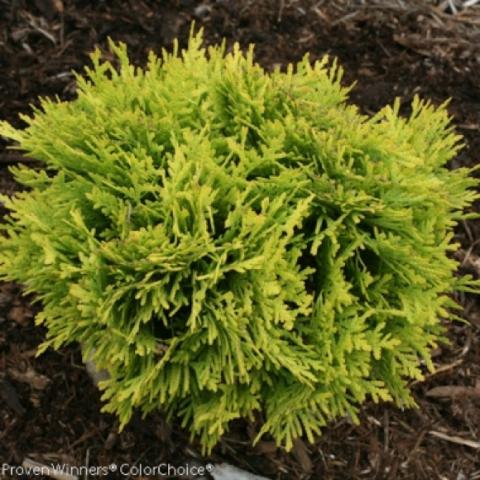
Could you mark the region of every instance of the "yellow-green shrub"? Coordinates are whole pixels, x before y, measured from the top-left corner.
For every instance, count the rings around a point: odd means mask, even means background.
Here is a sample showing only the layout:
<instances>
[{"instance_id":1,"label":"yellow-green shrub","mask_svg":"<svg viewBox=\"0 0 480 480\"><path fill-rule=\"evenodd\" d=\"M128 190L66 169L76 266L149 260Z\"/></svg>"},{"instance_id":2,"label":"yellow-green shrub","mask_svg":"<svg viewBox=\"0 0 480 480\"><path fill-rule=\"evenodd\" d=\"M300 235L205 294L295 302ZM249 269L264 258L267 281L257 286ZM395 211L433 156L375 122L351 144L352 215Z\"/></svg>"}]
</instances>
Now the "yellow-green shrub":
<instances>
[{"instance_id":1,"label":"yellow-green shrub","mask_svg":"<svg viewBox=\"0 0 480 480\"><path fill-rule=\"evenodd\" d=\"M267 73L237 46L227 55L223 47L201 48L201 36L196 34L185 52L151 56L145 71L130 65L124 45L111 45L121 65L118 70L95 53L86 78L78 77L78 98L70 102L43 100L23 131L2 122L0 134L15 141L30 156L45 162L45 169L17 168L13 172L26 190L2 201L10 211L0 244L0 272L4 278L23 283L44 305L36 320L49 330L44 347L80 341L84 352L111 375L102 385L107 411L116 412L124 425L136 407L147 413L155 408L180 418L208 451L219 439L231 420L262 412L263 429L288 448L295 437L304 434L311 440L329 419L346 413L355 418L358 407L367 397L412 405L407 380L422 378L420 361L431 367L430 352L442 333L440 321L453 303L447 294L470 283L455 278L456 262L446 254L453 249L452 229L476 196L471 188L477 184L466 169L448 170L445 165L457 152L459 138L452 133L446 111L414 99L409 119L399 117L397 103L369 119L346 102L348 90L340 85L340 70L325 59L311 66L307 58L285 72Z\"/></svg>"}]
</instances>

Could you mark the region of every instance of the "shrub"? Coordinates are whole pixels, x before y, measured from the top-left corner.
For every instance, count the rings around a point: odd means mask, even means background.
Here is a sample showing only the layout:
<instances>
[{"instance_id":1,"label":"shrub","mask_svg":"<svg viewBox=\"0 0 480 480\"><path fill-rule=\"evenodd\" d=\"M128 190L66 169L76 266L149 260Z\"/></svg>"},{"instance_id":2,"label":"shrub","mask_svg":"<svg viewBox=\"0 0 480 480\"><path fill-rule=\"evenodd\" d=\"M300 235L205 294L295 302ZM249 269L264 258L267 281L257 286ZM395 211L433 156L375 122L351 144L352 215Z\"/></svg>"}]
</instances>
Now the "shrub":
<instances>
[{"instance_id":1,"label":"shrub","mask_svg":"<svg viewBox=\"0 0 480 480\"><path fill-rule=\"evenodd\" d=\"M324 59L312 65L307 58L286 70L267 73L253 61L252 50L243 55L237 44L228 55L223 46L204 49L199 34L191 36L188 50L150 57L145 71L130 65L125 46L111 44L119 64L118 69L94 52L86 78L78 77L78 97L70 102L43 100L22 131L2 122L0 132L30 156L44 162L46 169L14 168L14 174L24 190L11 198L1 197L10 214L3 226L0 269L3 278L20 282L43 304L36 321L48 328L44 348L79 341L86 357L92 356L98 367L107 369L111 377L101 384L106 411L117 413L123 426L137 407L145 413L158 409L181 420L209 451L234 419L256 415L263 421L259 436L267 433L288 449L300 434L312 441L329 419L344 414L356 419L359 405L366 399L393 400L400 406L414 405L407 381L422 378L421 362L431 369L430 351L443 337L441 321L455 304L449 293L472 287L473 281L455 277L456 262L446 254L454 249L452 229L477 196L469 169L448 170L445 165L459 150L459 137L452 132L446 110L414 99L410 118L399 117L399 102L368 118L346 102L348 90L341 85L341 70Z\"/></svg>"}]
</instances>

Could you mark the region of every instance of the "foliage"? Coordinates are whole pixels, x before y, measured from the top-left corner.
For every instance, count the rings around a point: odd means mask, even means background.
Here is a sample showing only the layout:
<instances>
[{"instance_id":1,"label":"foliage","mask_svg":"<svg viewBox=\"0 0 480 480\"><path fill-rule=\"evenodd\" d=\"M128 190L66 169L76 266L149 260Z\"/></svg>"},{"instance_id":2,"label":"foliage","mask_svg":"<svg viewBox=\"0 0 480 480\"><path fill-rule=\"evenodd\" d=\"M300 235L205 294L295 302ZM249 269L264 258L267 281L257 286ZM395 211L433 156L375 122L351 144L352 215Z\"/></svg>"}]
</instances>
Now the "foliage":
<instances>
[{"instance_id":1,"label":"foliage","mask_svg":"<svg viewBox=\"0 0 480 480\"><path fill-rule=\"evenodd\" d=\"M193 35L186 51L151 55L145 70L130 65L125 46L111 44L118 68L95 52L85 78L77 75L78 97L69 103L44 99L21 131L1 122L0 134L19 143L17 147L45 163L45 169L15 168L14 173L24 191L2 199L9 212L0 242L0 271L3 278L20 282L43 304L36 322L47 325L48 335L42 349L79 341L85 354L111 374L101 385L106 411L117 413L123 426L137 407L146 413L156 408L181 420L209 451L235 418L261 416L260 436L267 433L288 449L300 434L312 440L331 417L349 414L354 420L364 399L391 400L404 407L414 404L406 382L422 378L421 363L432 369L430 351L442 337L441 319L449 317L450 292L473 286L471 280L455 278L456 262L446 254L454 249L452 229L477 196L472 187L477 186L468 169L447 170L446 164L459 150L459 137L453 133L445 107L436 108L415 98L409 118L399 116L399 102L369 118L347 103L348 89L341 86L341 70L326 58L311 65L307 56L297 65L267 73L236 45L229 54L223 46L203 48L201 34Z\"/></svg>"}]
</instances>

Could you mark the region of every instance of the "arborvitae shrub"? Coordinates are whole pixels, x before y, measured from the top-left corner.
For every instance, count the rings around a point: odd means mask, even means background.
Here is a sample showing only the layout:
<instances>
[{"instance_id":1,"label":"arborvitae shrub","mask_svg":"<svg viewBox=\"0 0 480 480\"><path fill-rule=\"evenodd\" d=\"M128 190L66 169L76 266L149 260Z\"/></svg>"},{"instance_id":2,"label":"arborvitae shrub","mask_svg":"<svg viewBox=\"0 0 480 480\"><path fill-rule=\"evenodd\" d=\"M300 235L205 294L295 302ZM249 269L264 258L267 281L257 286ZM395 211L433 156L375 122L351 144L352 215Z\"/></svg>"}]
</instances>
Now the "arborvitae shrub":
<instances>
[{"instance_id":1,"label":"arborvitae shrub","mask_svg":"<svg viewBox=\"0 0 480 480\"><path fill-rule=\"evenodd\" d=\"M95 53L86 78L77 77L79 97L69 102L43 100L22 131L2 122L0 134L17 142L19 148L45 164L45 169L13 168L17 181L26 188L12 198L1 197L9 211L0 245L2 278L21 282L43 305L36 322L47 326L48 336L43 348L79 341L84 354L111 374L101 385L106 410L117 413L124 425L137 407L145 413L157 408L172 417L178 416L208 451L215 444L233 419L258 415L264 424L259 434L270 433L278 443L291 448L293 439L303 434L312 440L331 417L348 414L355 420L358 407L367 398L395 401L399 405L413 405L407 381L422 378L421 363L432 369L430 351L442 337L441 321L455 304L448 294L472 284L454 277L457 264L447 253L455 249L451 230L477 195L469 169L448 170L445 165L459 149L459 137L452 132L444 106L437 109L415 98L409 118L400 117L398 103L369 118L346 102L348 90L341 86L341 71L325 59L311 65L307 58L286 70L269 73L253 62L251 51L244 55L237 46L228 55L223 47L203 49L201 35L195 35L183 52L150 57L145 71L130 65L124 45L111 45L119 64L118 69Z\"/></svg>"}]
</instances>

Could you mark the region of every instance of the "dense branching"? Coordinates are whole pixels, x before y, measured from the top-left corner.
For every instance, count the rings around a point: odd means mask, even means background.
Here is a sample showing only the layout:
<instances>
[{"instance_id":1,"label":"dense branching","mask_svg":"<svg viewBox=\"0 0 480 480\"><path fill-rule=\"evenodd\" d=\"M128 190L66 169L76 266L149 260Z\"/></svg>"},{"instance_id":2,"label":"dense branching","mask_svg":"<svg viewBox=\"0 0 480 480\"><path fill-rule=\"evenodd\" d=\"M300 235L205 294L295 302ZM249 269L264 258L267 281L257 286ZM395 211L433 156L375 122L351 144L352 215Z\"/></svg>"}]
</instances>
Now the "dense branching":
<instances>
[{"instance_id":1,"label":"dense branching","mask_svg":"<svg viewBox=\"0 0 480 480\"><path fill-rule=\"evenodd\" d=\"M327 59L311 64L307 58L284 71L266 72L253 61L252 51L242 53L237 44L229 54L223 46L203 49L201 34L196 34L185 51L151 55L145 70L130 65L125 46L111 44L119 67L103 61L97 51L86 77L77 76L78 98L71 102L44 100L21 131L1 122L0 134L15 141L29 156L44 162L46 169L14 168L16 179L26 188L11 198L1 197L9 212L0 242L0 271L3 278L20 282L42 302L37 322L45 324L49 333L43 348L79 341L85 354L111 375L101 386L106 410L117 414L124 425L137 407L146 413L157 408L184 423L208 451L215 445L232 420L257 414L264 420L259 436L268 433L288 449L300 434L312 440L331 417L348 414L355 420L358 407L367 397L413 405L407 381L422 378L421 363L432 369L430 351L442 337L441 321L455 305L448 293L472 286L472 281L455 277L456 263L447 252L454 250L452 229L477 196L469 169L448 170L445 165L458 151L460 138L452 132L446 110L415 99L409 119L400 117L398 102L369 118L347 103L348 90L341 85L341 70Z\"/></svg>"}]
</instances>

